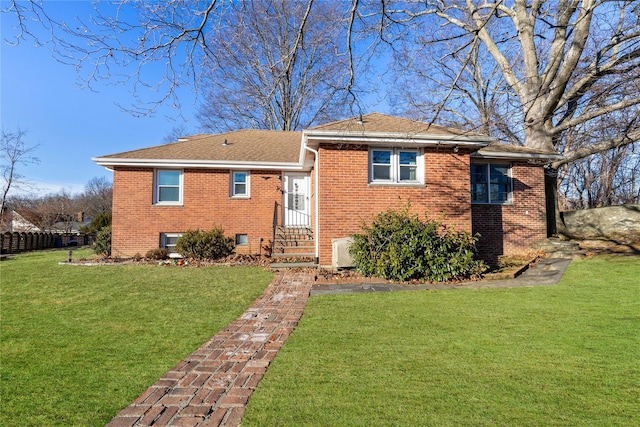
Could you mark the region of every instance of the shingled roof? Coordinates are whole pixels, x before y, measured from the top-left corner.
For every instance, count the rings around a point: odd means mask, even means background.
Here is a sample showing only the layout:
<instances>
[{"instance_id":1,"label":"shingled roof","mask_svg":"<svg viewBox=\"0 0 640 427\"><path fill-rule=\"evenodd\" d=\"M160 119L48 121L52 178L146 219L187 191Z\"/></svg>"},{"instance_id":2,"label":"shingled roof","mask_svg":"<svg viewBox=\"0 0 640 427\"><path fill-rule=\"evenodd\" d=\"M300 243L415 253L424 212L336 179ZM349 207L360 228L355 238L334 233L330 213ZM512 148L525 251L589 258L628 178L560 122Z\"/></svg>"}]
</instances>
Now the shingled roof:
<instances>
[{"instance_id":1,"label":"shingled roof","mask_svg":"<svg viewBox=\"0 0 640 427\"><path fill-rule=\"evenodd\" d=\"M371 113L366 115L333 122L308 129L303 132L289 132L270 130L242 130L213 135L202 134L181 138L177 142L92 158L96 163L106 167L125 166L216 167L230 168L241 167L296 169L309 166L303 164L304 151L302 144L311 139L336 143L355 141L359 143L374 144L404 143L422 145L437 144L469 146L479 150L471 155L480 158L522 158L551 159L562 158L556 153L497 143L490 137L460 130L378 113Z\"/></svg>"},{"instance_id":2,"label":"shingled roof","mask_svg":"<svg viewBox=\"0 0 640 427\"><path fill-rule=\"evenodd\" d=\"M467 132L457 129L408 119L374 112L364 115L321 125L308 129L311 131L332 131L382 133L399 133L409 135L445 135L468 136L484 136L479 134L471 132Z\"/></svg>"},{"instance_id":3,"label":"shingled roof","mask_svg":"<svg viewBox=\"0 0 640 427\"><path fill-rule=\"evenodd\" d=\"M194 162L215 164L222 163L299 163L301 152L301 133L264 130L242 130L215 135L203 134L180 138L177 142L103 156L93 159L100 165L110 165L132 163L150 163L161 162L190 163Z\"/></svg>"}]
</instances>

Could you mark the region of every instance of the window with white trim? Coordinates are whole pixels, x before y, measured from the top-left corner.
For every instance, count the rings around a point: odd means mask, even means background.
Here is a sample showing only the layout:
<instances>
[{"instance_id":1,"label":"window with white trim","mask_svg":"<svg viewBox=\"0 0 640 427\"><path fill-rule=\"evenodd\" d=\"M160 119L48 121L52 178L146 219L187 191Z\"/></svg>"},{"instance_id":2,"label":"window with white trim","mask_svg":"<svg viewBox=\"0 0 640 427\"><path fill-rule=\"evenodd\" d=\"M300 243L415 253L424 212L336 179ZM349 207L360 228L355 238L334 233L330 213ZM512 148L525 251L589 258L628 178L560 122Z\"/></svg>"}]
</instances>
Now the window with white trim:
<instances>
[{"instance_id":1,"label":"window with white trim","mask_svg":"<svg viewBox=\"0 0 640 427\"><path fill-rule=\"evenodd\" d=\"M231 197L244 198L248 198L250 195L250 173L247 171L231 171Z\"/></svg>"},{"instance_id":2,"label":"window with white trim","mask_svg":"<svg viewBox=\"0 0 640 427\"><path fill-rule=\"evenodd\" d=\"M472 203L504 204L512 202L512 189L511 166L508 164L484 163L472 163L470 168L471 182L471 197Z\"/></svg>"},{"instance_id":3,"label":"window with white trim","mask_svg":"<svg viewBox=\"0 0 640 427\"><path fill-rule=\"evenodd\" d=\"M168 170L158 169L155 171L154 184L154 203L164 205L182 205L183 181L183 174L182 170Z\"/></svg>"},{"instance_id":4,"label":"window with white trim","mask_svg":"<svg viewBox=\"0 0 640 427\"><path fill-rule=\"evenodd\" d=\"M386 148L371 148L369 152L369 182L374 183L407 184L424 184L423 161L422 150L416 149Z\"/></svg>"}]
</instances>

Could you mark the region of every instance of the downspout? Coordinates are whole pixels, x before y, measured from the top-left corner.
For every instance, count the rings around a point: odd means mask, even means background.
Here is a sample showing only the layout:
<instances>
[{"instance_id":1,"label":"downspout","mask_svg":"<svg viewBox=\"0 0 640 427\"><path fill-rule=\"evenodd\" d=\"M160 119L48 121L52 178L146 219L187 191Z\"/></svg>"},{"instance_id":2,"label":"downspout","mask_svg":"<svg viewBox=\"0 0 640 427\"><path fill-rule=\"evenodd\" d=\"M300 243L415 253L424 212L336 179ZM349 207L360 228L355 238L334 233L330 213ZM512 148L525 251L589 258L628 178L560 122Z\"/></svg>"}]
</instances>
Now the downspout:
<instances>
[{"instance_id":1,"label":"downspout","mask_svg":"<svg viewBox=\"0 0 640 427\"><path fill-rule=\"evenodd\" d=\"M315 202L315 257L315 264L318 265L319 263L319 239L320 235L319 230L319 155L318 151L312 148L308 147L305 140L304 146L305 150L309 151L313 153L315 158L314 166L315 178L314 182Z\"/></svg>"}]
</instances>

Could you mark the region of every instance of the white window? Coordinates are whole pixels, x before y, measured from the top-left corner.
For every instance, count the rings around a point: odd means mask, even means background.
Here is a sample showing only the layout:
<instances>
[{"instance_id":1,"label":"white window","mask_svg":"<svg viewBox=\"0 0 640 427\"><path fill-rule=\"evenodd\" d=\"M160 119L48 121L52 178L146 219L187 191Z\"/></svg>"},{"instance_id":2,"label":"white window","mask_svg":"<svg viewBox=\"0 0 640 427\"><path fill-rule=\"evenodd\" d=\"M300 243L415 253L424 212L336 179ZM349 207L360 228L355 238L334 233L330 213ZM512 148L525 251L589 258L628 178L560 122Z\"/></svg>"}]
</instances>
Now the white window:
<instances>
[{"instance_id":1,"label":"white window","mask_svg":"<svg viewBox=\"0 0 640 427\"><path fill-rule=\"evenodd\" d=\"M236 234L235 237L235 241L237 246L241 246L248 245L248 236L245 234Z\"/></svg>"},{"instance_id":2,"label":"white window","mask_svg":"<svg viewBox=\"0 0 640 427\"><path fill-rule=\"evenodd\" d=\"M182 235L182 233L160 233L160 247L165 248L169 250L170 254L177 254L176 249L175 251L176 244L178 240Z\"/></svg>"},{"instance_id":3,"label":"white window","mask_svg":"<svg viewBox=\"0 0 640 427\"><path fill-rule=\"evenodd\" d=\"M471 199L473 203L503 204L512 202L512 189L511 168L509 164L495 164L491 163L487 164L477 163L479 164L471 164Z\"/></svg>"},{"instance_id":4,"label":"white window","mask_svg":"<svg viewBox=\"0 0 640 427\"><path fill-rule=\"evenodd\" d=\"M154 187L154 204L175 205L182 205L183 181L183 174L182 170L155 170Z\"/></svg>"},{"instance_id":5,"label":"white window","mask_svg":"<svg viewBox=\"0 0 640 427\"><path fill-rule=\"evenodd\" d=\"M423 163L423 156L421 150L415 149L383 148L372 148L369 153L370 170L369 168L370 183L415 184L420 184L424 183Z\"/></svg>"},{"instance_id":6,"label":"white window","mask_svg":"<svg viewBox=\"0 0 640 427\"><path fill-rule=\"evenodd\" d=\"M231 197L246 198L250 196L249 189L250 191L250 175L248 171L231 171Z\"/></svg>"}]
</instances>

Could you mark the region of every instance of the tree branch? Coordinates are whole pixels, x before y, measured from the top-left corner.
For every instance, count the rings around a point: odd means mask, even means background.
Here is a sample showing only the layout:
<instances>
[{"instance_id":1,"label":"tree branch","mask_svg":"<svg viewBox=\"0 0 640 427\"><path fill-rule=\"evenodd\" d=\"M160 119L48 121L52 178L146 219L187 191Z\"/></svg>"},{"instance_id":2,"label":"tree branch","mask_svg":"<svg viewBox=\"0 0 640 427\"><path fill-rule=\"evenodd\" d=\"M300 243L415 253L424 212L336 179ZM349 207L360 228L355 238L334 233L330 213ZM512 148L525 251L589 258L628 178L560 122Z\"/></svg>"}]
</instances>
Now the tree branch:
<instances>
[{"instance_id":1,"label":"tree branch","mask_svg":"<svg viewBox=\"0 0 640 427\"><path fill-rule=\"evenodd\" d=\"M564 165L587 157L596 153L636 143L640 140L640 130L636 129L634 131L606 140L575 149L566 154L563 159L552 163L552 166L555 170Z\"/></svg>"}]
</instances>

